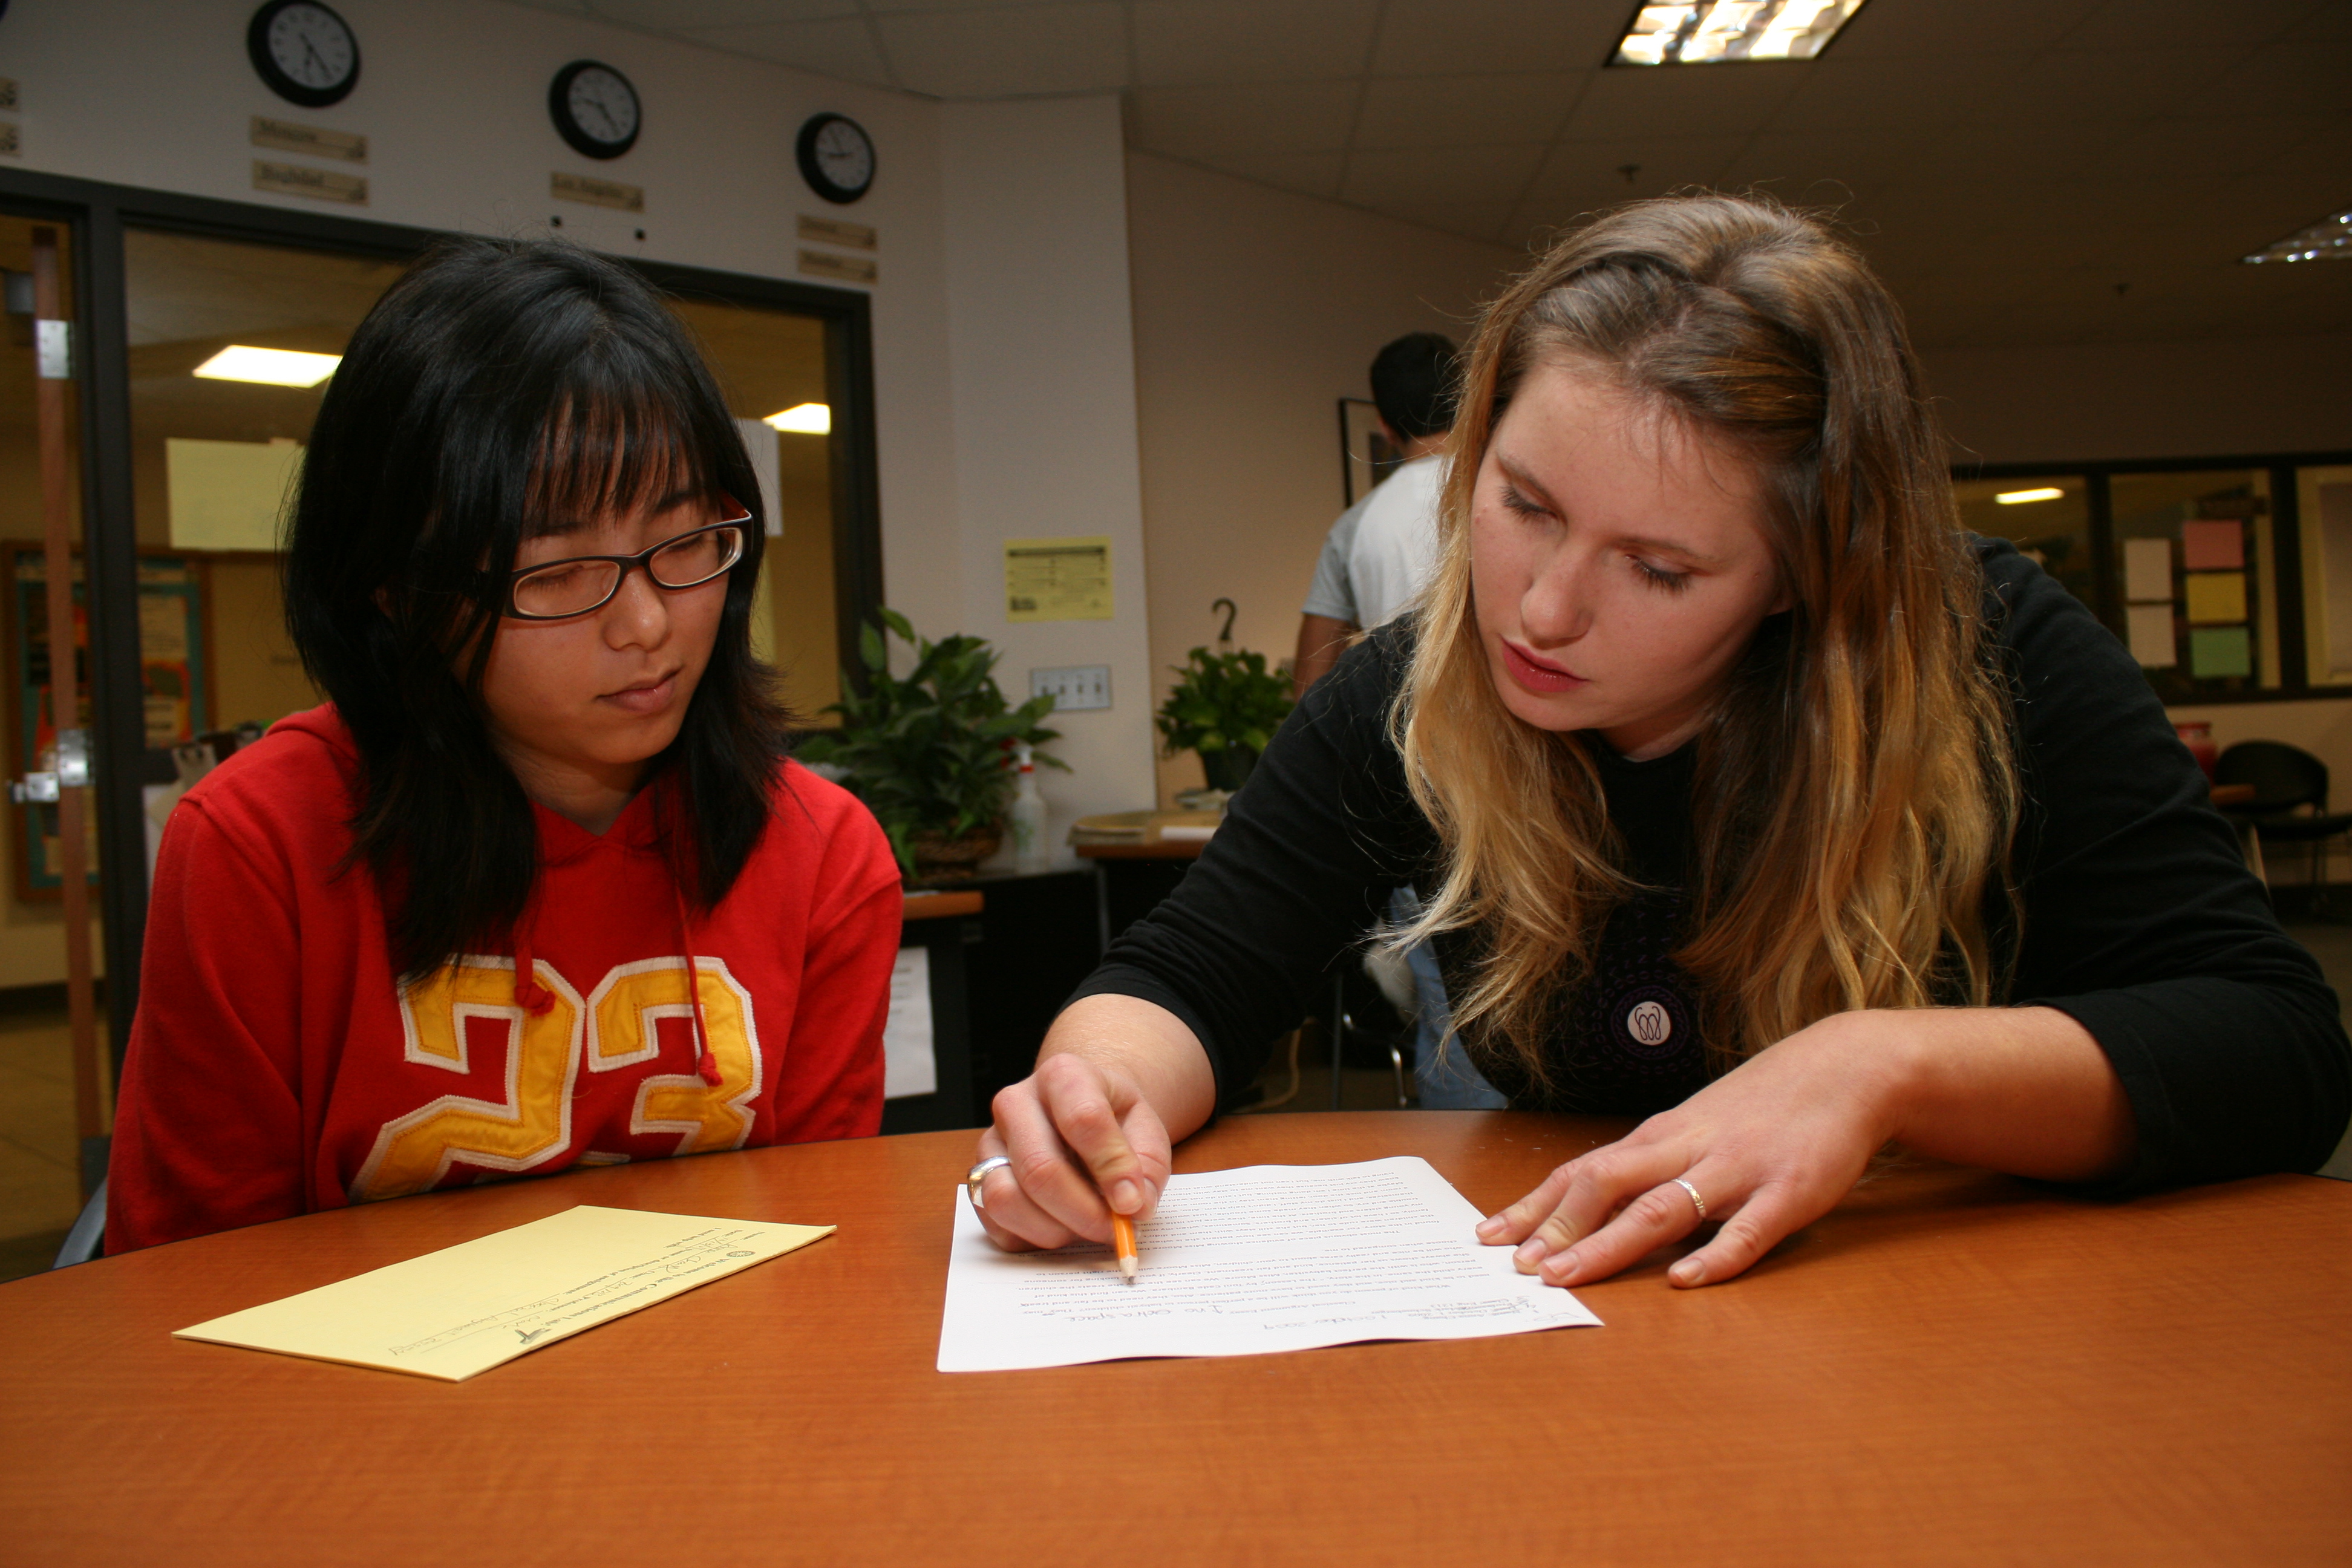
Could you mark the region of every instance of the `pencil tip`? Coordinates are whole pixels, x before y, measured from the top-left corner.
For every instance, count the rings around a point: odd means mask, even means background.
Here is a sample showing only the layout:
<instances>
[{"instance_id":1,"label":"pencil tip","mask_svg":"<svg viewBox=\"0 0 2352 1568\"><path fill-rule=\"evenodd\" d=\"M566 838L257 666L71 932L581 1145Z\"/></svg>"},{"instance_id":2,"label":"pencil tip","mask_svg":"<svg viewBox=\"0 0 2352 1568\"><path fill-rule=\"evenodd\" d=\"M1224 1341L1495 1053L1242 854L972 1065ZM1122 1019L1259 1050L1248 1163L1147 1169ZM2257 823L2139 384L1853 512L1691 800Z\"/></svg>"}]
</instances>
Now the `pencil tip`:
<instances>
[{"instance_id":1,"label":"pencil tip","mask_svg":"<svg viewBox=\"0 0 2352 1568\"><path fill-rule=\"evenodd\" d=\"M1136 1282L1138 1264L1136 1259L1129 1258L1119 1259L1118 1267L1125 1283L1131 1286Z\"/></svg>"}]
</instances>

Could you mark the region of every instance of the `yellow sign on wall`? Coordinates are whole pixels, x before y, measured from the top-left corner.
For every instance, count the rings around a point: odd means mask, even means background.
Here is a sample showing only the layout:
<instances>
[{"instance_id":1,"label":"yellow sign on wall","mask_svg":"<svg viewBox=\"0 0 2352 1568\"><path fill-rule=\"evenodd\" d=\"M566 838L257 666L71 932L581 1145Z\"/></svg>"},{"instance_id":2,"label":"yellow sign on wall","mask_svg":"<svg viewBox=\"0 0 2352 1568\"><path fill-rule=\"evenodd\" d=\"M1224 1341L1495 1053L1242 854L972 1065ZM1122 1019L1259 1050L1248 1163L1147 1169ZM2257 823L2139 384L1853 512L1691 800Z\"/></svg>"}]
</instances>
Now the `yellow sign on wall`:
<instances>
[{"instance_id":1,"label":"yellow sign on wall","mask_svg":"<svg viewBox=\"0 0 2352 1568\"><path fill-rule=\"evenodd\" d=\"M1007 617L1012 623L1113 618L1114 613L1109 540L1108 536L1007 540L1004 548Z\"/></svg>"}]
</instances>

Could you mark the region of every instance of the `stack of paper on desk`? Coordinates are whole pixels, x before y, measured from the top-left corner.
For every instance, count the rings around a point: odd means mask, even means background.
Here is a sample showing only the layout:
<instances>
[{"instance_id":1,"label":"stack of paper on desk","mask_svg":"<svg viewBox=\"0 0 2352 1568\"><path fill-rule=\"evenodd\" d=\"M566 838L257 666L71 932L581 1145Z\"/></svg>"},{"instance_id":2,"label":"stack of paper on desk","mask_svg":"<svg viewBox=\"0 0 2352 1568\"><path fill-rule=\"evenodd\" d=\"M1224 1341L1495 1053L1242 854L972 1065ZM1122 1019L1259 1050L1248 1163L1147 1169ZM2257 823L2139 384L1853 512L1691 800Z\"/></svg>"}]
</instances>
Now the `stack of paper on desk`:
<instances>
[{"instance_id":1,"label":"stack of paper on desk","mask_svg":"<svg viewBox=\"0 0 2352 1568\"><path fill-rule=\"evenodd\" d=\"M1516 1272L1509 1248L1479 1245L1473 1231L1482 1215L1421 1158L1399 1157L1354 1164L1255 1167L1171 1178L1157 1214L1139 1229L1140 1276L1133 1287L1123 1283L1107 1247L1079 1246L1051 1253L1004 1254L992 1244L959 1187L938 1365L941 1373L1037 1368L1122 1358L1265 1353L1372 1340L1467 1339L1601 1322L1570 1293Z\"/></svg>"},{"instance_id":2,"label":"stack of paper on desk","mask_svg":"<svg viewBox=\"0 0 2352 1568\"><path fill-rule=\"evenodd\" d=\"M268 1304L176 1331L174 1336L459 1382L535 1349L815 1241L835 1227L719 1219L583 1205L548 1217Z\"/></svg>"}]
</instances>

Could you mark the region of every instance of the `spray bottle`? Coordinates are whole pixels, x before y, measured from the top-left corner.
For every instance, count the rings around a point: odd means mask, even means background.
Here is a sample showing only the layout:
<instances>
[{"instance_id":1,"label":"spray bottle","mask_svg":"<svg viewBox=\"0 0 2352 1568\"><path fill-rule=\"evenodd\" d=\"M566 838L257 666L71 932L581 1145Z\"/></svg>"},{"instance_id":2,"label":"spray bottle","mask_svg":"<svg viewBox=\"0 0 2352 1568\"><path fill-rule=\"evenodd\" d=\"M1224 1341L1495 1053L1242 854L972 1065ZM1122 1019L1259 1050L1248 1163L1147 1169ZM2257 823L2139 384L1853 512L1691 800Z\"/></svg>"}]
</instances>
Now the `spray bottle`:
<instances>
[{"instance_id":1,"label":"spray bottle","mask_svg":"<svg viewBox=\"0 0 2352 1568\"><path fill-rule=\"evenodd\" d=\"M1009 808L1010 826L1018 868L1024 871L1044 870L1051 857L1046 839L1047 808L1037 785L1032 748L1024 742L1016 746L1018 787Z\"/></svg>"}]
</instances>

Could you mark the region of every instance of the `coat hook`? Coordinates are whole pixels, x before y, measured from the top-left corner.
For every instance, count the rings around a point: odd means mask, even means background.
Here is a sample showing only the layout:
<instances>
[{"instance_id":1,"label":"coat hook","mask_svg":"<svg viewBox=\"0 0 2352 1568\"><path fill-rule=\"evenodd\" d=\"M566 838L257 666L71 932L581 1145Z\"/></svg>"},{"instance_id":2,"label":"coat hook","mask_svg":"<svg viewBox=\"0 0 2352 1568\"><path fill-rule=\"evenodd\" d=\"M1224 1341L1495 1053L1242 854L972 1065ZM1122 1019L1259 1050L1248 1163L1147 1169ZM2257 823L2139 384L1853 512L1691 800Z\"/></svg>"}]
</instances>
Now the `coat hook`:
<instances>
[{"instance_id":1,"label":"coat hook","mask_svg":"<svg viewBox=\"0 0 2352 1568\"><path fill-rule=\"evenodd\" d=\"M1233 645L1233 624L1238 610L1234 601L1226 597L1220 597L1213 602L1211 608L1213 615L1221 608L1224 611L1224 620L1217 637L1221 649L1230 649Z\"/></svg>"}]
</instances>

